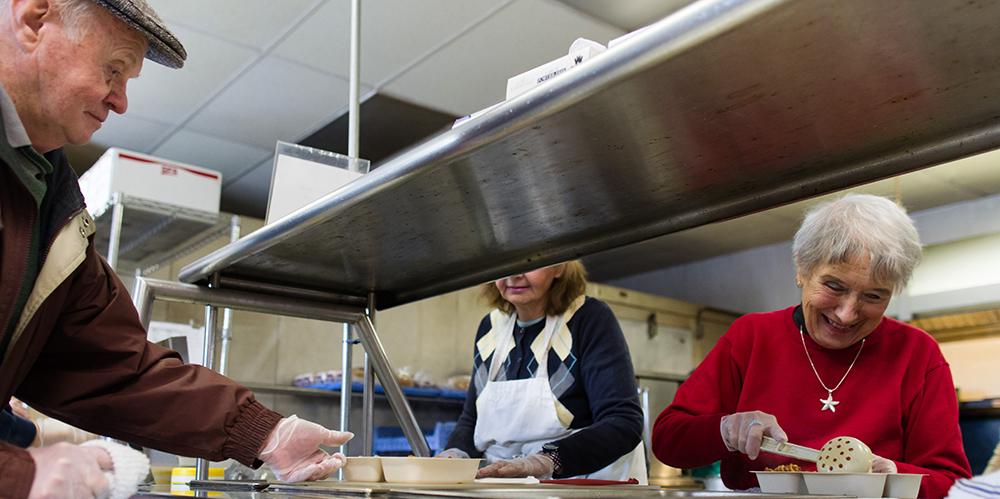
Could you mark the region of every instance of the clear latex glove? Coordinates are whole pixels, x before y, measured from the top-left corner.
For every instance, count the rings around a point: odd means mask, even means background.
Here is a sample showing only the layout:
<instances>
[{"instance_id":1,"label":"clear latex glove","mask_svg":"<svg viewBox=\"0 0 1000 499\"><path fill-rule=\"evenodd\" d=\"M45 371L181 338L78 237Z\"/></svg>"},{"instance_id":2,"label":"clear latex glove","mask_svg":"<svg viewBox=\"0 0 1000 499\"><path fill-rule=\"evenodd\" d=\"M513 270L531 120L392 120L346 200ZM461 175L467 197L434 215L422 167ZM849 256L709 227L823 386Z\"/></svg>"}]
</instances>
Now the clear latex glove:
<instances>
[{"instance_id":1,"label":"clear latex glove","mask_svg":"<svg viewBox=\"0 0 1000 499\"><path fill-rule=\"evenodd\" d=\"M307 481L324 479L346 464L346 457L339 452L331 455L318 447L322 445L336 447L344 444L354 437L353 433L334 431L312 422L300 419L294 415L281 420L266 440L259 455L260 459L272 469L279 480L289 482Z\"/></svg>"},{"instance_id":2,"label":"clear latex glove","mask_svg":"<svg viewBox=\"0 0 1000 499\"><path fill-rule=\"evenodd\" d=\"M553 472L554 464L551 458L543 454L532 454L530 455L516 459L496 462L480 469L477 474L477 478L497 477L498 478L520 478L532 476L538 479L547 479L551 478Z\"/></svg>"},{"instance_id":3,"label":"clear latex glove","mask_svg":"<svg viewBox=\"0 0 1000 499\"><path fill-rule=\"evenodd\" d=\"M444 458L470 458L469 454L462 450L457 448L450 448L441 452L435 457Z\"/></svg>"},{"instance_id":4,"label":"clear latex glove","mask_svg":"<svg viewBox=\"0 0 1000 499\"><path fill-rule=\"evenodd\" d=\"M788 442L787 435L777 422L775 416L759 411L752 411L731 414L722 418L720 424L720 431L723 442L729 451L736 451L746 454L752 461L758 457L763 436L767 435L780 442Z\"/></svg>"},{"instance_id":5,"label":"clear latex glove","mask_svg":"<svg viewBox=\"0 0 1000 499\"><path fill-rule=\"evenodd\" d=\"M11 397L9 404L11 407L14 414L25 419L32 419L27 405L25 403L14 397Z\"/></svg>"},{"instance_id":6,"label":"clear latex glove","mask_svg":"<svg viewBox=\"0 0 1000 499\"><path fill-rule=\"evenodd\" d=\"M39 447L60 442L65 442L77 444L85 442L97 438L97 435L88 432L52 418L44 417L35 422L37 431L35 440L31 446Z\"/></svg>"},{"instance_id":7,"label":"clear latex glove","mask_svg":"<svg viewBox=\"0 0 1000 499\"><path fill-rule=\"evenodd\" d=\"M897 467L894 461L875 455L877 456L873 456L872 467L872 473L897 473Z\"/></svg>"},{"instance_id":8,"label":"clear latex glove","mask_svg":"<svg viewBox=\"0 0 1000 499\"><path fill-rule=\"evenodd\" d=\"M103 498L108 496L110 488L105 472L113 469L112 459L106 450L96 447L83 447L66 443L61 443L50 446L30 449L28 451L35 463L35 473L28 499L66 498L79 499Z\"/></svg>"}]
</instances>

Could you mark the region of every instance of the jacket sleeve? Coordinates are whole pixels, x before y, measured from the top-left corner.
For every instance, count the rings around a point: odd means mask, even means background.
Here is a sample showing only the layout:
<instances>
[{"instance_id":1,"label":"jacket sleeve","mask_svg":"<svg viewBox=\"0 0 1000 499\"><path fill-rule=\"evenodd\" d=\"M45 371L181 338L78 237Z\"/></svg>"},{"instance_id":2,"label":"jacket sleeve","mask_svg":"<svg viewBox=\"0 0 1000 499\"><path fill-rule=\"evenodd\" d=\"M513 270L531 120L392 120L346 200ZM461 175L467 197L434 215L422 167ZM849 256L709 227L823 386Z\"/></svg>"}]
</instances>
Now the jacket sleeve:
<instances>
[{"instance_id":1,"label":"jacket sleeve","mask_svg":"<svg viewBox=\"0 0 1000 499\"><path fill-rule=\"evenodd\" d=\"M257 452L281 416L260 404L248 389L206 368L183 363L178 354L148 342L131 300L118 278L90 244L84 261L61 286L71 286L51 336L18 392L18 396L46 414L95 433L178 454L218 460L233 458L247 465L258 465Z\"/></svg>"},{"instance_id":2,"label":"jacket sleeve","mask_svg":"<svg viewBox=\"0 0 1000 499\"><path fill-rule=\"evenodd\" d=\"M593 423L558 442L562 471L556 478L571 477L594 472L603 468L634 449L642 439L642 411L639 403L634 371L625 337L615 316L607 305L597 300L590 299L571 320L570 328L574 333L574 345L581 344L578 350L581 380L593 415ZM586 307L590 310L586 314L582 314Z\"/></svg>"},{"instance_id":3,"label":"jacket sleeve","mask_svg":"<svg viewBox=\"0 0 1000 499\"><path fill-rule=\"evenodd\" d=\"M35 473L34 461L26 450L4 442L0 442L0 497L15 499L24 499L28 497Z\"/></svg>"},{"instance_id":4,"label":"jacket sleeve","mask_svg":"<svg viewBox=\"0 0 1000 499\"><path fill-rule=\"evenodd\" d=\"M721 436L720 423L724 415L734 412L741 385L741 375L731 354L732 345L726 333L705 359L679 387L673 401L658 417L654 425L652 436L653 453L662 463L679 468L692 468L710 464L729 455ZM738 320L731 328L740 327Z\"/></svg>"},{"instance_id":5,"label":"jacket sleeve","mask_svg":"<svg viewBox=\"0 0 1000 499\"><path fill-rule=\"evenodd\" d=\"M942 362L928 371L923 389L913 401L908 411L909 417L904 430L904 443L905 455L901 462L896 462L899 473L927 474L921 485L920 497L939 498L947 496L949 489L958 478L967 478L971 476L971 469L963 449L958 419L958 407L951 375L947 364Z\"/></svg>"}]
</instances>

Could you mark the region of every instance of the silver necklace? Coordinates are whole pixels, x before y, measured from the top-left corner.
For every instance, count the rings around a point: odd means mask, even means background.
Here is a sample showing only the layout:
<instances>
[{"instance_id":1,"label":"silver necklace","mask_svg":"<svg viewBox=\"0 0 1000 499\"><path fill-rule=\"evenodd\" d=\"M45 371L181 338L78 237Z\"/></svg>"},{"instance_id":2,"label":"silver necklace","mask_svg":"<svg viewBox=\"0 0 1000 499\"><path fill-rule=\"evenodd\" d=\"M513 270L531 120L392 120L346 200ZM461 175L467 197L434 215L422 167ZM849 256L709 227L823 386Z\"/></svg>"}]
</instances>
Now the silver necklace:
<instances>
[{"instance_id":1,"label":"silver necklace","mask_svg":"<svg viewBox=\"0 0 1000 499\"><path fill-rule=\"evenodd\" d=\"M828 410L832 412L836 412L836 407L840 402L833 399L833 392L839 388L853 368L860 355L864 347L866 339L862 339L862 344L847 370L836 386L831 389L824 383L817 370L812 360L805 343L804 338L804 334L802 326L800 326L800 337L804 351L815 375L820 384L828 393L827 399L818 399L823 405L820 411Z\"/></svg>"}]
</instances>

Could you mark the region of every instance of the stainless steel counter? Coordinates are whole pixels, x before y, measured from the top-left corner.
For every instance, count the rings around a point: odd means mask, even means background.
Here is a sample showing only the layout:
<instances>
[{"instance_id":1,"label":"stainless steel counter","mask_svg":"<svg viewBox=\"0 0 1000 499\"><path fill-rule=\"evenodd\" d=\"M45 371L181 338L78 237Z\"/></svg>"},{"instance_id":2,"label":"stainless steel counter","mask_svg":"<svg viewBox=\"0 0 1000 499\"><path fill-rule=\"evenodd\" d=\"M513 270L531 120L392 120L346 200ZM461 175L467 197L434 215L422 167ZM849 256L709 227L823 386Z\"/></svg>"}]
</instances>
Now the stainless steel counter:
<instances>
[{"instance_id":1,"label":"stainless steel counter","mask_svg":"<svg viewBox=\"0 0 1000 499\"><path fill-rule=\"evenodd\" d=\"M380 164L371 173L304 208L185 267L180 276L183 282L202 283L218 272L224 288L267 285L324 293L353 304L373 291L378 308L386 308L521 271L760 210L1000 147L1000 1L942 2L938 0L851 0L820 2L785 0L700 0L580 66L456 128L433 137Z\"/></svg>"},{"instance_id":2,"label":"stainless steel counter","mask_svg":"<svg viewBox=\"0 0 1000 499\"><path fill-rule=\"evenodd\" d=\"M564 498L568 499L611 498L740 499L794 499L816 497L810 496L781 495L735 492L673 490L652 487L618 486L587 487L556 485L529 485L489 487L478 485L467 487L455 486L427 487L350 487L340 488L333 486L328 482L280 486L274 485L260 492L203 489L194 491L195 497L216 497L226 499L247 499L308 498L319 499L373 497L402 498L424 498L431 497L504 499L517 498ZM182 494L171 494L168 486L147 487L134 497L138 498L155 497L175 497Z\"/></svg>"}]
</instances>

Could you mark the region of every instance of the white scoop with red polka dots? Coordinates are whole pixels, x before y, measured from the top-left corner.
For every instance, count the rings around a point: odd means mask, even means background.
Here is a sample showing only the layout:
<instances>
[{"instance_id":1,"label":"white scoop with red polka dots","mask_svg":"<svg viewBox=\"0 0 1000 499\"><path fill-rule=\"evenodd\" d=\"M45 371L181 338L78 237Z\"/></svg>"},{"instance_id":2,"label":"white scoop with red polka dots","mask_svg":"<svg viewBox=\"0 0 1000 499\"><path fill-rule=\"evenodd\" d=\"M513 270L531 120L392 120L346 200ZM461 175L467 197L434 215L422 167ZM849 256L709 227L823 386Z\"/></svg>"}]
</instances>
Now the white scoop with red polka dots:
<instances>
[{"instance_id":1,"label":"white scoop with red polka dots","mask_svg":"<svg viewBox=\"0 0 1000 499\"><path fill-rule=\"evenodd\" d=\"M844 436L832 438L818 451L811 448L789 443L782 443L765 436L762 441L761 450L776 454L816 463L818 472L841 472L866 473L871 471L873 455L869 447L857 438Z\"/></svg>"}]
</instances>

